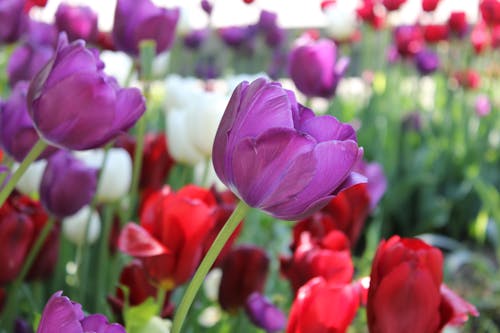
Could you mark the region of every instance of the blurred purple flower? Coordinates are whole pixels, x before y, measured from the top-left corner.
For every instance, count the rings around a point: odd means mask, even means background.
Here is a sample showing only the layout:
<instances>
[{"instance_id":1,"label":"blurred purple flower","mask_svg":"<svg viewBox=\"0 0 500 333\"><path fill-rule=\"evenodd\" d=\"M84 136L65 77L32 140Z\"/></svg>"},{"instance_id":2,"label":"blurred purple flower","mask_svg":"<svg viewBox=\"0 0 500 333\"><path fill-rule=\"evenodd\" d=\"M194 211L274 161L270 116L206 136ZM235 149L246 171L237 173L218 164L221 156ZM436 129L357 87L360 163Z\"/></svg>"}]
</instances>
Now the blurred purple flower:
<instances>
[{"instance_id":1,"label":"blurred purple flower","mask_svg":"<svg viewBox=\"0 0 500 333\"><path fill-rule=\"evenodd\" d=\"M363 175L367 178L367 189L369 194L370 200L370 210L374 211L373 210L377 205L380 200L383 196L387 188L387 182L382 165L376 162L368 163L362 160L360 160L355 167L354 171L358 172Z\"/></svg>"},{"instance_id":2,"label":"blurred purple flower","mask_svg":"<svg viewBox=\"0 0 500 333\"><path fill-rule=\"evenodd\" d=\"M26 81L30 81L42 68L50 59L53 55L54 49L52 46L37 44L31 42L27 42L20 45L14 50L9 59L6 69L10 87L14 86L17 82L25 80Z\"/></svg>"},{"instance_id":3,"label":"blurred purple flower","mask_svg":"<svg viewBox=\"0 0 500 333\"><path fill-rule=\"evenodd\" d=\"M286 35L285 30L281 28L278 24L277 19L278 18L276 13L265 10L261 10L259 20L257 23L257 27L260 32L264 34L265 41L268 46L272 48L275 48L281 45L285 39Z\"/></svg>"},{"instance_id":4,"label":"blurred purple flower","mask_svg":"<svg viewBox=\"0 0 500 333\"><path fill-rule=\"evenodd\" d=\"M97 169L86 166L83 162L75 158L67 151L60 150L49 158L43 174L40 186L40 199L43 205L50 213L59 218L63 218L74 214L80 210L85 205L89 204L96 192L97 184Z\"/></svg>"},{"instance_id":5,"label":"blurred purple flower","mask_svg":"<svg viewBox=\"0 0 500 333\"><path fill-rule=\"evenodd\" d=\"M156 53L158 54L171 48L173 44L175 36L175 32L180 13L179 8L171 9L161 8L156 6L149 0L118 0L115 12L115 19L112 31L112 35L116 48L131 55L136 56L139 54L139 45L141 41L148 40L154 40L156 44Z\"/></svg>"},{"instance_id":6,"label":"blurred purple flower","mask_svg":"<svg viewBox=\"0 0 500 333\"><path fill-rule=\"evenodd\" d=\"M232 191L249 205L261 209L278 218L294 220L303 218L326 205L339 191L361 181L352 171L355 164L362 156L363 150L357 146L355 130L349 125L343 124L333 117L328 115L316 117L310 109L298 104L292 92L284 89L280 84L261 78L251 83L243 82L235 89L223 116L216 135L213 152L213 162L217 175Z\"/></svg>"},{"instance_id":7,"label":"blurred purple flower","mask_svg":"<svg viewBox=\"0 0 500 333\"><path fill-rule=\"evenodd\" d=\"M411 131L420 132L422 128L422 117L419 111L414 111L405 115L405 116L402 120L402 126L403 130L407 131Z\"/></svg>"},{"instance_id":8,"label":"blurred purple flower","mask_svg":"<svg viewBox=\"0 0 500 333\"><path fill-rule=\"evenodd\" d=\"M239 48L246 44L251 43L255 36L256 30L254 26L232 26L230 27L225 27L218 30L219 35L223 42L228 46L234 48Z\"/></svg>"},{"instance_id":9,"label":"blurred purple flower","mask_svg":"<svg viewBox=\"0 0 500 333\"><path fill-rule=\"evenodd\" d=\"M213 5L212 5L211 1L207 0L201 0L201 4L200 4L202 9L204 10L206 14L211 15L213 9Z\"/></svg>"},{"instance_id":10,"label":"blurred purple flower","mask_svg":"<svg viewBox=\"0 0 500 333\"><path fill-rule=\"evenodd\" d=\"M195 71L196 77L206 80L209 80L214 79L220 76L220 70L213 59L209 59L207 60L201 60L196 64Z\"/></svg>"},{"instance_id":11,"label":"blurred purple flower","mask_svg":"<svg viewBox=\"0 0 500 333\"><path fill-rule=\"evenodd\" d=\"M299 39L298 43L291 51L288 65L290 76L299 91L309 97L318 97L331 98L335 93L338 83L345 73L349 64L349 59L344 57L339 59L336 45L333 41L325 39L317 41L305 37Z\"/></svg>"},{"instance_id":12,"label":"blurred purple flower","mask_svg":"<svg viewBox=\"0 0 500 333\"><path fill-rule=\"evenodd\" d=\"M59 147L76 150L82 150L99 147L122 132L130 128L145 111L145 100L137 88L120 88L115 79L103 73L104 64L99 58L96 51L87 49L83 41L79 40L69 44L64 33L61 33L57 49L51 60L32 80L28 94L28 110L40 135L51 144Z\"/></svg>"},{"instance_id":13,"label":"blurred purple flower","mask_svg":"<svg viewBox=\"0 0 500 333\"><path fill-rule=\"evenodd\" d=\"M33 20L29 20L27 32L27 40L31 43L38 45L49 46L55 48L57 44L58 36L58 32L56 27L52 24L37 21Z\"/></svg>"},{"instance_id":14,"label":"blurred purple flower","mask_svg":"<svg viewBox=\"0 0 500 333\"><path fill-rule=\"evenodd\" d=\"M8 100L0 103L0 142L3 150L17 161L22 161L39 139L39 136L34 128L33 123L28 113L27 106L27 94L29 83L25 81L16 83ZM53 147L48 147L38 158L45 158L54 152L57 148Z\"/></svg>"},{"instance_id":15,"label":"blurred purple flower","mask_svg":"<svg viewBox=\"0 0 500 333\"><path fill-rule=\"evenodd\" d=\"M258 327L263 329L269 333L282 331L285 326L287 319L284 313L270 302L265 296L257 292L254 292L247 298L245 310L250 320Z\"/></svg>"},{"instance_id":16,"label":"blurred purple flower","mask_svg":"<svg viewBox=\"0 0 500 333\"><path fill-rule=\"evenodd\" d=\"M62 295L62 291L58 291L52 296L47 303L43 311L37 333L83 333L87 332L106 333L126 333L125 329L120 325L116 323L110 324L105 316L101 314L96 314L85 316L83 312L80 304L72 301L67 297Z\"/></svg>"},{"instance_id":17,"label":"blurred purple flower","mask_svg":"<svg viewBox=\"0 0 500 333\"><path fill-rule=\"evenodd\" d=\"M12 43L17 41L27 27L28 21L28 16L23 10L25 0L2 0L0 3L0 45L4 43Z\"/></svg>"},{"instance_id":18,"label":"blurred purple flower","mask_svg":"<svg viewBox=\"0 0 500 333\"><path fill-rule=\"evenodd\" d=\"M198 50L203 43L207 38L209 35L209 31L206 27L201 29L195 29L189 32L184 38L184 44L186 48L193 50Z\"/></svg>"},{"instance_id":19,"label":"blurred purple flower","mask_svg":"<svg viewBox=\"0 0 500 333\"><path fill-rule=\"evenodd\" d=\"M58 8L55 14L55 24L59 31L65 31L67 34L70 42L78 39L82 39L88 42L94 42L97 40L98 32L98 18L97 13L87 6L74 6L63 3L61 3Z\"/></svg>"},{"instance_id":20,"label":"blurred purple flower","mask_svg":"<svg viewBox=\"0 0 500 333\"><path fill-rule=\"evenodd\" d=\"M489 115L491 111L491 104L489 99L487 95L481 94L476 97L475 103L474 108L475 106L475 111L477 116L482 117Z\"/></svg>"},{"instance_id":21,"label":"blurred purple flower","mask_svg":"<svg viewBox=\"0 0 500 333\"><path fill-rule=\"evenodd\" d=\"M439 68L440 64L440 60L438 54L431 50L427 49L421 51L417 53L414 59L416 67L421 75L426 75L430 74L434 72Z\"/></svg>"}]
</instances>

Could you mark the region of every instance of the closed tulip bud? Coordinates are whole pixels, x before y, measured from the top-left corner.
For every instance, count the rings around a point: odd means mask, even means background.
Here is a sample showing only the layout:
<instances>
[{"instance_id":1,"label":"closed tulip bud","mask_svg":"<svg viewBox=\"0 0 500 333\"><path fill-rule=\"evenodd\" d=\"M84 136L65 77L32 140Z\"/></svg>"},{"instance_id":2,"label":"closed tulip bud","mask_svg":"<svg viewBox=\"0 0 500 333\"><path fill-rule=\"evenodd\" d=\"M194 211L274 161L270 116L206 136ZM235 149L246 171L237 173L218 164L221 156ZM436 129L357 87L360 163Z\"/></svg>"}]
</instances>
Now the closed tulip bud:
<instances>
[{"instance_id":1,"label":"closed tulip bud","mask_svg":"<svg viewBox=\"0 0 500 333\"><path fill-rule=\"evenodd\" d=\"M26 103L29 83L25 81L21 81L15 86L8 100L4 102L0 102L0 133L1 145L4 150L17 161L22 161L40 138L34 127L33 122L29 115ZM38 158L45 158L52 154L57 149L54 147L47 147L44 151Z\"/></svg>"},{"instance_id":2,"label":"closed tulip bud","mask_svg":"<svg viewBox=\"0 0 500 333\"><path fill-rule=\"evenodd\" d=\"M9 80L9 84L12 88L18 81L29 81L37 74L53 55L54 51L52 46L43 45L27 42L17 47L10 56L7 66L7 73Z\"/></svg>"},{"instance_id":3,"label":"closed tulip bud","mask_svg":"<svg viewBox=\"0 0 500 333\"><path fill-rule=\"evenodd\" d=\"M61 33L55 54L46 66L32 79L28 95L28 108L36 128L41 136L50 143L56 146L74 150L83 150L99 147L118 135L132 126L145 110L145 101L139 90L135 88L119 88L115 79L106 75L103 71L104 66L101 60L97 57L97 53L86 48L84 42L79 40L69 44L65 35Z\"/></svg>"},{"instance_id":4,"label":"closed tulip bud","mask_svg":"<svg viewBox=\"0 0 500 333\"><path fill-rule=\"evenodd\" d=\"M360 302L360 298L359 288L350 284L340 284L326 281L323 277L317 277L310 280L303 286L299 289L291 308L286 333L332 332L345 333L349 325L354 318L358 309Z\"/></svg>"},{"instance_id":5,"label":"closed tulip bud","mask_svg":"<svg viewBox=\"0 0 500 333\"><path fill-rule=\"evenodd\" d=\"M106 152L103 150L90 150L77 153L76 157L84 162L88 166L99 170L99 182L96 194L96 199L100 202L111 202L116 201L122 198L129 192L132 176L132 159L125 149L119 148L111 148Z\"/></svg>"},{"instance_id":6,"label":"closed tulip bud","mask_svg":"<svg viewBox=\"0 0 500 333\"><path fill-rule=\"evenodd\" d=\"M222 264L222 276L219 287L219 294L218 299L220 304L223 309L229 312L235 312L241 307L245 306L247 299L253 292L263 293L265 283L269 269L270 260L264 249L251 245L241 245L231 250L226 256Z\"/></svg>"},{"instance_id":7,"label":"closed tulip bud","mask_svg":"<svg viewBox=\"0 0 500 333\"><path fill-rule=\"evenodd\" d=\"M64 31L67 33L69 41L73 41L78 39L82 39L88 42L96 42L98 34L98 16L89 6L71 6L61 2L55 14L55 24L59 31Z\"/></svg>"},{"instance_id":8,"label":"closed tulip bud","mask_svg":"<svg viewBox=\"0 0 500 333\"><path fill-rule=\"evenodd\" d=\"M49 159L43 175L40 187L40 195L41 201L46 209L55 216L62 218L75 214L84 206L89 204L95 194L97 185L97 170L86 166L85 164L74 157L68 151L59 151Z\"/></svg>"},{"instance_id":9,"label":"closed tulip bud","mask_svg":"<svg viewBox=\"0 0 500 333\"><path fill-rule=\"evenodd\" d=\"M117 49L133 56L139 55L139 44L145 40L154 40L156 47L156 54L161 53L171 48L175 37L175 32L180 13L180 9L169 9L157 7L151 0L118 0L115 11L115 19L112 31L113 40Z\"/></svg>"},{"instance_id":10,"label":"closed tulip bud","mask_svg":"<svg viewBox=\"0 0 500 333\"><path fill-rule=\"evenodd\" d=\"M363 180L351 172L356 162L362 155L362 149L358 147L354 129L331 116L316 117L312 111L297 103L292 92L283 89L279 83L270 82L265 79L259 79L251 83L243 82L234 90L218 129L214 144L213 157L214 167L221 181L250 206L261 209L278 218L293 220L304 218L323 207L341 190Z\"/></svg>"},{"instance_id":11,"label":"closed tulip bud","mask_svg":"<svg viewBox=\"0 0 500 333\"><path fill-rule=\"evenodd\" d=\"M62 226L62 230L65 237L73 243L77 245L81 245L85 243L90 244L94 243L99 237L101 230L101 221L98 213L91 210L89 206L85 206L76 213L63 219Z\"/></svg>"},{"instance_id":12,"label":"closed tulip bud","mask_svg":"<svg viewBox=\"0 0 500 333\"><path fill-rule=\"evenodd\" d=\"M306 37L302 37L297 42L296 46L291 50L288 65L289 72L290 76L298 90L308 97L317 97L330 98L335 94L338 83L344 75L347 69L349 62L349 58L342 58L338 59L338 52L335 44L332 40L323 39L316 41Z\"/></svg>"}]
</instances>

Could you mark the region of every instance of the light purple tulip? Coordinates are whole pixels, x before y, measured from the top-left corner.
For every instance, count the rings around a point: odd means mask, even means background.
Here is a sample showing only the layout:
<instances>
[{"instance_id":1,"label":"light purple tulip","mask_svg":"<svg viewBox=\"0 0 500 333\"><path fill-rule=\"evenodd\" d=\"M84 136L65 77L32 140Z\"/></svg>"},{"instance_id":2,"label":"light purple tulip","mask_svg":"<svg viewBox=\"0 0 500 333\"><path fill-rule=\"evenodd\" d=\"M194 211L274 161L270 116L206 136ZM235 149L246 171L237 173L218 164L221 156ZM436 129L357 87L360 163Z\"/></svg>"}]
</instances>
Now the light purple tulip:
<instances>
[{"instance_id":1,"label":"light purple tulip","mask_svg":"<svg viewBox=\"0 0 500 333\"><path fill-rule=\"evenodd\" d=\"M0 137L1 145L5 152L11 156L17 161L21 162L39 139L39 136L34 128L33 123L28 113L27 106L27 94L29 83L25 81L17 83L13 89L8 100L0 103ZM48 147L38 158L46 158L57 149L54 147Z\"/></svg>"},{"instance_id":2,"label":"light purple tulip","mask_svg":"<svg viewBox=\"0 0 500 333\"><path fill-rule=\"evenodd\" d=\"M285 326L287 319L284 313L270 302L265 296L259 293L253 293L247 298L245 310L250 320L257 326L269 333L282 331Z\"/></svg>"},{"instance_id":3,"label":"light purple tulip","mask_svg":"<svg viewBox=\"0 0 500 333\"><path fill-rule=\"evenodd\" d=\"M0 45L4 43L12 43L17 41L27 27L28 21L28 16L23 10L25 0L0 0Z\"/></svg>"},{"instance_id":4,"label":"light purple tulip","mask_svg":"<svg viewBox=\"0 0 500 333\"><path fill-rule=\"evenodd\" d=\"M64 33L61 33L57 49L51 60L32 80L28 94L28 104L29 112L40 135L47 141L56 146L73 150L82 150L100 147L113 138L130 128L145 111L145 99L137 88L120 88L115 79L105 74L103 70L104 64L98 57L97 51L86 48L84 41L79 40L69 44Z\"/></svg>"},{"instance_id":5,"label":"light purple tulip","mask_svg":"<svg viewBox=\"0 0 500 333\"><path fill-rule=\"evenodd\" d=\"M125 329L121 325L114 323L110 324L104 315L100 314L95 314L87 316L84 315L81 305L72 301L67 297L62 295L62 291L57 291L48 301L43 311L37 333L84 333L88 332L105 333L126 333Z\"/></svg>"},{"instance_id":6,"label":"light purple tulip","mask_svg":"<svg viewBox=\"0 0 500 333\"><path fill-rule=\"evenodd\" d=\"M142 40L154 40L156 44L156 52L160 53L171 48L174 40L176 26L179 18L180 12L178 8L172 9L161 8L156 6L149 0L118 0L115 12L115 19L112 34L113 40L117 49L134 56L139 55L139 45Z\"/></svg>"},{"instance_id":7,"label":"light purple tulip","mask_svg":"<svg viewBox=\"0 0 500 333\"><path fill-rule=\"evenodd\" d=\"M323 39L316 41L306 37L299 38L298 44L291 50L288 66L290 76L298 90L308 97L316 97L331 98L335 94L338 83L345 73L349 64L349 59L344 57L339 59L336 45L332 40Z\"/></svg>"},{"instance_id":8,"label":"light purple tulip","mask_svg":"<svg viewBox=\"0 0 500 333\"><path fill-rule=\"evenodd\" d=\"M363 149L358 147L354 129L349 125L343 124L333 117L328 115L318 117L309 109L297 103L293 92L283 89L280 84L261 78L251 83L242 82L233 93L217 131L213 151L213 163L218 176L232 191L249 205L261 209L278 218L293 220L301 219L311 214L325 205L341 190L361 181L352 171L355 164L362 156Z\"/></svg>"},{"instance_id":9,"label":"light purple tulip","mask_svg":"<svg viewBox=\"0 0 500 333\"><path fill-rule=\"evenodd\" d=\"M90 203L96 192L97 186L97 169L88 167L81 161L72 156L68 151L61 150L50 157L42 177L40 188L40 199L43 205L50 213L59 218L63 218L75 214L84 206Z\"/></svg>"},{"instance_id":10,"label":"light purple tulip","mask_svg":"<svg viewBox=\"0 0 500 333\"><path fill-rule=\"evenodd\" d=\"M73 41L78 39L82 39L88 42L96 42L98 35L98 18L97 13L87 6L72 6L61 2L55 14L55 24L60 31L64 31L67 33L69 41Z\"/></svg>"}]
</instances>

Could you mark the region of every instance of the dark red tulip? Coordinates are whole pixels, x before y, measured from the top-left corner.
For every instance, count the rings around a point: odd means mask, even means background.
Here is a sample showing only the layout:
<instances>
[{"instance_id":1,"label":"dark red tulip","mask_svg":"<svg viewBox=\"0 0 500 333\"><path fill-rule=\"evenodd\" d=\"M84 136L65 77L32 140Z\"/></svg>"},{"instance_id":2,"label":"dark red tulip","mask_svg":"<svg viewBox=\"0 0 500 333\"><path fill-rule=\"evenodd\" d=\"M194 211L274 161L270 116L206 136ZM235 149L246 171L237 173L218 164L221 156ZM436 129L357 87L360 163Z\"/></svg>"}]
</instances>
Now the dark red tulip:
<instances>
[{"instance_id":1,"label":"dark red tulip","mask_svg":"<svg viewBox=\"0 0 500 333\"><path fill-rule=\"evenodd\" d=\"M452 12L448 20L448 25L450 32L451 32L459 37L463 37L467 32L469 27L468 28L467 16L466 18L466 13L462 11L458 11L456 12Z\"/></svg>"},{"instance_id":2,"label":"dark red tulip","mask_svg":"<svg viewBox=\"0 0 500 333\"><path fill-rule=\"evenodd\" d=\"M441 0L422 0L422 9L427 12L431 12L435 10L437 7L440 1Z\"/></svg>"},{"instance_id":3,"label":"dark red tulip","mask_svg":"<svg viewBox=\"0 0 500 333\"><path fill-rule=\"evenodd\" d=\"M442 272L443 258L440 250L429 245L418 239L394 237L380 244L373 261L367 307L368 325L371 333L391 333L404 332L427 333L437 333L448 323L457 324L460 317L464 323L468 313L477 314L474 307L463 301L459 302L445 289L445 295L442 294L443 270ZM469 307L464 307L465 303Z\"/></svg>"},{"instance_id":4,"label":"dark red tulip","mask_svg":"<svg viewBox=\"0 0 500 333\"><path fill-rule=\"evenodd\" d=\"M252 245L241 245L231 250L226 256L222 264L222 277L220 282L218 299L220 304L223 309L229 312L234 312L239 308L245 306L247 299L252 293L257 292L262 293L263 291L269 268L270 260L266 253L262 248Z\"/></svg>"},{"instance_id":5,"label":"dark red tulip","mask_svg":"<svg viewBox=\"0 0 500 333\"><path fill-rule=\"evenodd\" d=\"M360 303L360 299L359 288L353 285L347 284L339 284L327 281L321 277L316 277L300 288L291 307L286 333L344 333L354 318Z\"/></svg>"},{"instance_id":6,"label":"dark red tulip","mask_svg":"<svg viewBox=\"0 0 500 333\"><path fill-rule=\"evenodd\" d=\"M443 24L431 24L422 27L423 29L423 35L426 42L431 44L440 42L448 39L449 31L449 29L447 25Z\"/></svg>"},{"instance_id":7,"label":"dark red tulip","mask_svg":"<svg viewBox=\"0 0 500 333\"><path fill-rule=\"evenodd\" d=\"M165 290L169 290L189 280L197 267L202 257L205 242L215 222L215 212L216 202L209 190L192 185L187 185L175 193L167 186L150 194L143 203L140 215L140 225L132 223L127 224L120 234L118 245L120 250L141 260L151 279Z\"/></svg>"},{"instance_id":8,"label":"dark red tulip","mask_svg":"<svg viewBox=\"0 0 500 333\"><path fill-rule=\"evenodd\" d=\"M394 29L393 36L394 42L397 48L399 54L404 57L412 57L422 49L424 44L423 34L419 26L413 25L407 25L403 26L400 26Z\"/></svg>"}]
</instances>

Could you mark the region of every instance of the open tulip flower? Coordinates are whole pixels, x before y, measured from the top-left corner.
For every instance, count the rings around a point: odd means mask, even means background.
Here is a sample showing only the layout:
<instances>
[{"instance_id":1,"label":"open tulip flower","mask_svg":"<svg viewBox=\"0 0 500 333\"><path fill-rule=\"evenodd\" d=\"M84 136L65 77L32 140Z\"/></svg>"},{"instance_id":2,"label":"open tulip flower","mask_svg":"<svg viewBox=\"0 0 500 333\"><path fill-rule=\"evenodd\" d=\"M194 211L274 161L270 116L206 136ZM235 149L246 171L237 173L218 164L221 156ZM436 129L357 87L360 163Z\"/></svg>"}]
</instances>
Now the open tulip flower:
<instances>
[{"instance_id":1,"label":"open tulip flower","mask_svg":"<svg viewBox=\"0 0 500 333\"><path fill-rule=\"evenodd\" d=\"M331 116L316 117L312 111L297 103L292 92L282 88L280 84L257 78L253 83L243 82L235 90L226 109L215 138L213 157L214 166L218 176L232 191L249 205L261 209L278 218L293 220L303 218L324 206L333 196L353 183L353 168L358 159L362 157L362 149L358 147L354 129Z\"/></svg>"}]
</instances>

